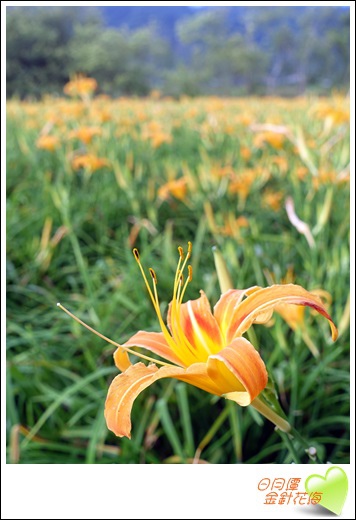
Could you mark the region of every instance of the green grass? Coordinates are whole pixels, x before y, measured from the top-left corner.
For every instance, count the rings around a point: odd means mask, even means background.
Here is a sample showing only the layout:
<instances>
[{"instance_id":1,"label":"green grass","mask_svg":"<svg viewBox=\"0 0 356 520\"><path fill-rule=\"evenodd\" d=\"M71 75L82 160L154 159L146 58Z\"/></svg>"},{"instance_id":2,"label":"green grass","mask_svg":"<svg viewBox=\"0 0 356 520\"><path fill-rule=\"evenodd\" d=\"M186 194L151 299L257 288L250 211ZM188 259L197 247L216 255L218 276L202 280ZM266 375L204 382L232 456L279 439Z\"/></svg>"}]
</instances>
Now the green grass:
<instances>
[{"instance_id":1,"label":"green grass","mask_svg":"<svg viewBox=\"0 0 356 520\"><path fill-rule=\"evenodd\" d=\"M74 464L191 463L197 454L208 463L313 463L305 450L310 446L316 447L320 462L349 463L349 336L345 310L349 293L349 185L334 178L318 181L320 172L342 173L350 162L347 124L326 125L327 116L317 117L313 111L319 100L246 100L120 101L96 100L78 116L62 108L75 106L75 102L48 100L42 104L9 103L7 136L7 404L8 462L24 464ZM146 389L136 400L132 415L132 440L116 438L106 427L103 412L107 389L117 372L112 359L113 348L69 318L55 306L58 301L99 331L121 344L138 330L160 330L131 249L138 246L144 265L155 267L163 311L170 301L178 245L186 246L188 240L193 242L193 278L185 299L197 298L202 287L213 305L221 295L211 248L217 245L224 256L235 287L268 286L268 271L279 281L293 265L297 283L309 290L321 288L332 294L330 313L336 324L346 323L337 342L333 345L325 319L306 312L306 328L321 353L319 360L311 355L299 331L293 332L277 314L272 328L255 325L247 337L258 348L277 387L281 406L300 437L281 435L251 407L243 408L180 382L163 380ZM291 135L279 149L267 144L259 148L254 141L255 132L238 118L248 113L254 122L286 125ZM247 169L265 169L270 175L257 174L245 201L240 193L230 193L228 177L214 175L213 169L229 165L237 177ZM86 146L67 137L70 130L85 124L98 125L103 108L108 107L112 119L100 123L103 133ZM111 163L92 173L72 170L73 152L86 149ZM290 224L283 206L284 197L292 195L297 214L314 232L315 248ZM173 196L163 201L157 195L160 185L182 175L188 179L187 193L181 200ZM36 148L37 137L50 117L55 123L50 132L60 137L60 146L53 152ZM158 120L172 140L154 148L144 136L145 125ZM248 225L232 235L221 231L229 213L247 218ZM275 211L264 203L265 190L282 193L282 205ZM293 142L301 131L309 151L307 161ZM205 212L210 203L218 229L213 228ZM323 101L334 111L343 100L331 99ZM276 157L285 160L285 172L273 162ZM42 233L46 222L50 228L48 241ZM298 168L307 167L304 178L297 177ZM252 156L243 158L241 149L248 148ZM133 241L135 225L139 232Z\"/></svg>"}]
</instances>

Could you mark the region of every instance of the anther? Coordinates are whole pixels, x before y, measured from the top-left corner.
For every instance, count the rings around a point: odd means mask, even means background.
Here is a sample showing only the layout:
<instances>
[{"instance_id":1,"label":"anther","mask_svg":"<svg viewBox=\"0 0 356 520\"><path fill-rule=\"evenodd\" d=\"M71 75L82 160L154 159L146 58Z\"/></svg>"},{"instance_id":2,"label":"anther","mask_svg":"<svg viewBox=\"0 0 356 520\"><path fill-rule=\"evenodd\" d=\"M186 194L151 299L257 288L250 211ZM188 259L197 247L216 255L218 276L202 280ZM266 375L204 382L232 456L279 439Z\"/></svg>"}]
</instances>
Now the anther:
<instances>
[{"instance_id":1,"label":"anther","mask_svg":"<svg viewBox=\"0 0 356 520\"><path fill-rule=\"evenodd\" d=\"M187 257L190 258L192 251L192 244L189 240L188 243L188 248Z\"/></svg>"},{"instance_id":2,"label":"anther","mask_svg":"<svg viewBox=\"0 0 356 520\"><path fill-rule=\"evenodd\" d=\"M133 254L137 262L141 261L140 260L140 258L139 253L137 248L134 248L133 250Z\"/></svg>"},{"instance_id":3,"label":"anther","mask_svg":"<svg viewBox=\"0 0 356 520\"><path fill-rule=\"evenodd\" d=\"M179 281L180 285L183 285L184 280L184 276L183 273L180 273L179 277Z\"/></svg>"},{"instance_id":4,"label":"anther","mask_svg":"<svg viewBox=\"0 0 356 520\"><path fill-rule=\"evenodd\" d=\"M158 283L157 278L155 271L151 268L149 268L149 271L152 278L155 284L157 284Z\"/></svg>"},{"instance_id":5,"label":"anther","mask_svg":"<svg viewBox=\"0 0 356 520\"><path fill-rule=\"evenodd\" d=\"M180 254L180 259L183 260L184 258L184 251L182 247L180 245L178 248L179 256Z\"/></svg>"},{"instance_id":6,"label":"anther","mask_svg":"<svg viewBox=\"0 0 356 520\"><path fill-rule=\"evenodd\" d=\"M191 282L192 280L193 270L191 265L188 265L188 282Z\"/></svg>"}]
</instances>

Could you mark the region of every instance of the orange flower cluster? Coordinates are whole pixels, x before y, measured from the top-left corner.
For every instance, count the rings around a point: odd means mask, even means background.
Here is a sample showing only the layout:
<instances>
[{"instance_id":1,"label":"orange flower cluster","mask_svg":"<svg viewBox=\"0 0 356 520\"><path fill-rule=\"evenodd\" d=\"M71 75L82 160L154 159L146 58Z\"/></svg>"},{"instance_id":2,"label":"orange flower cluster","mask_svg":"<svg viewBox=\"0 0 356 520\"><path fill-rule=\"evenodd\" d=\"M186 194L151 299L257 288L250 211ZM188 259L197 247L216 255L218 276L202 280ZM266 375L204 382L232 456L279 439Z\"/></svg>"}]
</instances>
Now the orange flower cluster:
<instances>
[{"instance_id":1,"label":"orange flower cluster","mask_svg":"<svg viewBox=\"0 0 356 520\"><path fill-rule=\"evenodd\" d=\"M144 125L142 129L142 138L145 140L149 140L154 148L158 148L164 143L172 143L172 135L165 131L161 123L157 122L158 121L153 120Z\"/></svg>"}]
</instances>

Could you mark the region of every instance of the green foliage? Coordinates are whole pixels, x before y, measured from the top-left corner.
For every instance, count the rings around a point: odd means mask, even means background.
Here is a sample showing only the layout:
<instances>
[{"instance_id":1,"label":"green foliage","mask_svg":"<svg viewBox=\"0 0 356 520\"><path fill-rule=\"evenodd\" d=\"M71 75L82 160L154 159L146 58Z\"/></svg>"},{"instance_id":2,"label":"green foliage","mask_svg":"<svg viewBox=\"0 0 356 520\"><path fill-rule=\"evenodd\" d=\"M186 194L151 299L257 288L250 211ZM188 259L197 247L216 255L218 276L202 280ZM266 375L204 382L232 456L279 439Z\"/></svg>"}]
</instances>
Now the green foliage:
<instances>
[{"instance_id":1,"label":"green foliage","mask_svg":"<svg viewBox=\"0 0 356 520\"><path fill-rule=\"evenodd\" d=\"M75 24L84 19L93 20L93 15L86 16L86 11L79 8L53 8L19 8L7 11L7 38L6 42L7 58L7 96L31 96L39 97L42 93L56 93L61 92L60 87L68 80L69 72L69 43L72 38Z\"/></svg>"},{"instance_id":2,"label":"green foliage","mask_svg":"<svg viewBox=\"0 0 356 520\"><path fill-rule=\"evenodd\" d=\"M150 28L141 29L131 34L124 30L120 31L113 29L103 31L101 27L80 25L75 28L73 37L70 43L69 52L71 57L70 64L70 69L73 74L78 71L100 79L101 88L105 92L110 92L116 95L123 94L145 95L160 78L154 74L159 62L166 59L168 51L164 42L155 37L154 30Z\"/></svg>"},{"instance_id":3,"label":"green foliage","mask_svg":"<svg viewBox=\"0 0 356 520\"><path fill-rule=\"evenodd\" d=\"M206 8L199 10L183 7L29 7L7 8L7 95L22 97L34 96L38 98L45 93L61 93L62 86L72 74L81 72L94 76L105 93L112 95L145 95L157 87L165 94L177 96L182 95L252 93L270 94L281 92L299 94L310 88L326 91L337 88L347 90L349 81L350 42L349 9L334 7L311 7L307 8L281 7Z\"/></svg>"}]
</instances>

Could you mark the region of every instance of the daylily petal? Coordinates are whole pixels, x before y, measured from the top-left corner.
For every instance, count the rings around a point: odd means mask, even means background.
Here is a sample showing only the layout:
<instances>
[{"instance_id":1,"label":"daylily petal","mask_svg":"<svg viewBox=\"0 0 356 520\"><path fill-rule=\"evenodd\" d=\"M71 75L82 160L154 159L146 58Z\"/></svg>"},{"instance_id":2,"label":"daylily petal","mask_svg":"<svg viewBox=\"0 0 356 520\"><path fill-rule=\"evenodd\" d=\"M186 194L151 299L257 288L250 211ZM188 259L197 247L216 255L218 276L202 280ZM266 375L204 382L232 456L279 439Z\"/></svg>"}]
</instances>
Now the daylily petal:
<instances>
[{"instance_id":1,"label":"daylily petal","mask_svg":"<svg viewBox=\"0 0 356 520\"><path fill-rule=\"evenodd\" d=\"M293 330L295 330L298 328L304 328L305 323L304 321L305 311L305 307L301 306L297 306L292 304L283 304L275 306L274 311L282 316L282 317ZM332 301L331 294L324 290L320 289L316 289L309 292L312 294L320 298L324 305L326 310ZM311 313L317 315L317 311L312 309Z\"/></svg>"},{"instance_id":2,"label":"daylily petal","mask_svg":"<svg viewBox=\"0 0 356 520\"><path fill-rule=\"evenodd\" d=\"M182 364L178 357L173 353L164 336L162 332L158 333L154 332L139 331L133 336L125 343L124 342L123 347L137 347L144 348L153 352L163 358L181 366Z\"/></svg>"},{"instance_id":3,"label":"daylily petal","mask_svg":"<svg viewBox=\"0 0 356 520\"><path fill-rule=\"evenodd\" d=\"M208 374L219 387L222 395L231 399L233 393L233 399L242 406L246 406L250 404L266 386L268 379L266 368L259 354L250 342L243 338L237 338L226 347L219 353L209 357L207 365L207 370Z\"/></svg>"},{"instance_id":4,"label":"daylily petal","mask_svg":"<svg viewBox=\"0 0 356 520\"><path fill-rule=\"evenodd\" d=\"M120 371L125 371L128 367L132 365L132 364L129 357L127 352L122 348L117 348L117 349L114 354L114 360L115 364Z\"/></svg>"},{"instance_id":5,"label":"daylily petal","mask_svg":"<svg viewBox=\"0 0 356 520\"><path fill-rule=\"evenodd\" d=\"M282 285L275 285L262 289L257 290L251 294L243 301L239 304L234 313L234 318L230 323L226 334L226 338L229 343L234 337L241 336L257 319L260 323L262 315L266 316L280 304L293 304L311 307L328 319L332 333L332 339L337 340L338 332L336 327L320 299L300 286L292 284L284 284Z\"/></svg>"},{"instance_id":6,"label":"daylily petal","mask_svg":"<svg viewBox=\"0 0 356 520\"><path fill-rule=\"evenodd\" d=\"M211 393L219 394L219 387L207 376L207 368L205 363L198 363L193 365L187 369L171 366L166 366L159 368L153 364L147 366L142 363L138 363L131 366L124 372L115 377L110 385L105 405L105 416L108 428L120 437L125 436L130 438L131 426L131 422L130 417L133 404L137 396L146 388L159 379L168 377L178 379L189 383Z\"/></svg>"},{"instance_id":7,"label":"daylily petal","mask_svg":"<svg viewBox=\"0 0 356 520\"><path fill-rule=\"evenodd\" d=\"M219 326L224 338L231 322L234 318L234 313L236 308L242 300L247 290L231 289L222 294L219 300L214 307L214 315L219 325Z\"/></svg>"},{"instance_id":8,"label":"daylily petal","mask_svg":"<svg viewBox=\"0 0 356 520\"><path fill-rule=\"evenodd\" d=\"M230 343L231 338L227 339L227 331L229 330L231 323L235 321L239 306L245 295L249 295L261 289L257 285L243 290L235 289L231 289L225 292L214 307L214 315L219 325L221 331L225 339L225 343ZM267 317L266 322L271 317Z\"/></svg>"},{"instance_id":9,"label":"daylily petal","mask_svg":"<svg viewBox=\"0 0 356 520\"><path fill-rule=\"evenodd\" d=\"M119 437L125 436L131 438L130 432L131 430L131 421L130 416L133 403L139 393L147 387L153 382L155 373L159 370L156 365L147 366L142 363L134 364L124 372L114 378L109 388L105 406L105 411L104 413L108 429L112 431Z\"/></svg>"},{"instance_id":10,"label":"daylily petal","mask_svg":"<svg viewBox=\"0 0 356 520\"><path fill-rule=\"evenodd\" d=\"M223 346L223 340L218 323L212 313L209 302L204 291L200 291L201 295L198 299L189 301L181 305L179 319L182 332L189 342L198 361L206 361L209 355L220 351ZM172 316L172 306L170 305L168 316L168 323L172 331L174 338L176 333L172 320L177 318Z\"/></svg>"},{"instance_id":11,"label":"daylily petal","mask_svg":"<svg viewBox=\"0 0 356 520\"><path fill-rule=\"evenodd\" d=\"M221 390L217 382L209 376L207 368L207 363L195 363L188 367L183 374L176 377L178 379L182 381L186 382L203 390L210 393L221 396L223 392Z\"/></svg>"}]
</instances>

